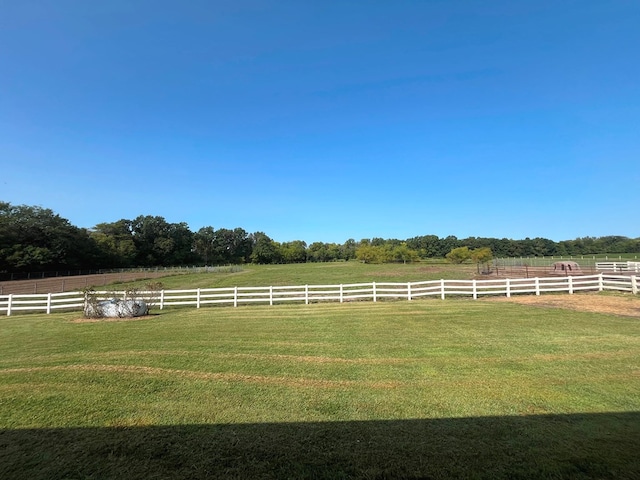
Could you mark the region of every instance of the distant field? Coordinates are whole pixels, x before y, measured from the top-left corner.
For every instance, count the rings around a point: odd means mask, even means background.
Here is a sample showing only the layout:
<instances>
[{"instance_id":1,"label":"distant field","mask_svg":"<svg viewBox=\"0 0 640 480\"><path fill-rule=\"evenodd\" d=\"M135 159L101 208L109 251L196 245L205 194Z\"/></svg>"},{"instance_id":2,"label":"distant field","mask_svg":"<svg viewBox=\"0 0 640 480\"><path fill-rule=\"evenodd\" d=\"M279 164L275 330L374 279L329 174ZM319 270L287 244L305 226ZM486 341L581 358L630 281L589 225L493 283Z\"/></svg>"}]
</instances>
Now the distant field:
<instances>
[{"instance_id":1,"label":"distant field","mask_svg":"<svg viewBox=\"0 0 640 480\"><path fill-rule=\"evenodd\" d=\"M470 279L478 276L477 268L474 264L453 265L442 259L431 259L424 261L406 264L364 264L358 261L275 265L258 265L250 264L228 268L241 270L237 272L225 272L225 267L216 268L212 273L193 273L188 270L177 273L158 271L133 271L126 273L119 273L0 282L0 294L22 294L76 291L92 286L98 289L120 290L132 287L141 288L151 282L161 282L167 289L190 288L206 288L244 286L308 285L372 282L410 282L444 279ZM518 258L500 259L499 275L519 278L550 275L548 266L558 259L550 257ZM605 261L605 256L598 257L584 256L584 259L571 257L582 265L584 274L596 274L595 261ZM610 261L636 260L639 254L623 254L609 257ZM492 276L496 273L494 268Z\"/></svg>"},{"instance_id":2,"label":"distant field","mask_svg":"<svg viewBox=\"0 0 640 480\"><path fill-rule=\"evenodd\" d=\"M333 285L363 282L402 282L444 279L471 279L476 273L475 264L453 265L445 262L435 263L387 264L364 264L360 262L345 262L309 263L274 265L243 265L241 271L233 273L200 273L169 276L157 279L166 289L186 288L208 288L242 286L297 285L318 285L329 284ZM142 288L148 281L142 281L111 284L109 288L117 290L133 286Z\"/></svg>"},{"instance_id":3,"label":"distant field","mask_svg":"<svg viewBox=\"0 0 640 480\"><path fill-rule=\"evenodd\" d=\"M173 310L134 321L84 322L76 314L30 315L0 318L0 478L22 479L69 478L355 478L627 479L640 478L640 324L638 318L498 302L453 300ZM372 265L371 275L393 271ZM306 269L301 267L296 278L305 282ZM261 267L254 278L268 278Z\"/></svg>"},{"instance_id":4,"label":"distant field","mask_svg":"<svg viewBox=\"0 0 640 480\"><path fill-rule=\"evenodd\" d=\"M142 288L150 282L161 282L165 288L213 288L218 287L323 284L331 284L382 281L401 281L399 282L446 279L471 278L476 269L473 265L452 265L442 260L407 264L365 264L355 261L345 262L312 263L277 265L257 265L251 264L227 268L238 272L225 272L225 267L215 268L211 273L194 273L198 269L188 270L177 273L158 271L133 271L129 273L120 273L0 282L0 294L22 294L76 291L88 288L119 290L133 287Z\"/></svg>"}]
</instances>

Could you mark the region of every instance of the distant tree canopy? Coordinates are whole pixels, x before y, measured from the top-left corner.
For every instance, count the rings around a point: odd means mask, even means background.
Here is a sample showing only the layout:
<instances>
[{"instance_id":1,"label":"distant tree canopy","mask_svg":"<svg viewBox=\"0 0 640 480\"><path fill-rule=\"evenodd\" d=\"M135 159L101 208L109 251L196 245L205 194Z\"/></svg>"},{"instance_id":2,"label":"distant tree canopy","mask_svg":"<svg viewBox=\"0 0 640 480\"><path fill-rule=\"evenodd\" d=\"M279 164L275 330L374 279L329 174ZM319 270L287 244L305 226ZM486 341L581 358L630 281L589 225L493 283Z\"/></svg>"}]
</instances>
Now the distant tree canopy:
<instances>
[{"instance_id":1,"label":"distant tree canopy","mask_svg":"<svg viewBox=\"0 0 640 480\"><path fill-rule=\"evenodd\" d=\"M98 260L99 252L95 245L85 231L74 226L51 210L33 206L14 206L5 202L0 202L0 271L30 271L46 269L58 269L75 268L79 265L92 264Z\"/></svg>"},{"instance_id":2,"label":"distant tree canopy","mask_svg":"<svg viewBox=\"0 0 640 480\"><path fill-rule=\"evenodd\" d=\"M49 209L23 205L16 206L0 201L0 272L41 271L50 270L172 266L187 265L216 265L250 263L288 263L346 261L354 259L367 263L410 262L428 258L447 258L456 262L470 259L478 265L490 261L492 257L549 256L570 256L624 253L640 253L640 240L621 236L587 237L557 242L542 238L520 240L472 237L462 239L452 236L441 238L435 235L418 236L405 240L376 238L359 240L349 239L342 244L319 242L307 243L300 240L279 243L263 232L248 233L242 228L229 229L206 226L193 233L185 222L171 223L159 216L139 216L132 220L124 219L109 223L100 223L90 229L78 228Z\"/></svg>"}]
</instances>

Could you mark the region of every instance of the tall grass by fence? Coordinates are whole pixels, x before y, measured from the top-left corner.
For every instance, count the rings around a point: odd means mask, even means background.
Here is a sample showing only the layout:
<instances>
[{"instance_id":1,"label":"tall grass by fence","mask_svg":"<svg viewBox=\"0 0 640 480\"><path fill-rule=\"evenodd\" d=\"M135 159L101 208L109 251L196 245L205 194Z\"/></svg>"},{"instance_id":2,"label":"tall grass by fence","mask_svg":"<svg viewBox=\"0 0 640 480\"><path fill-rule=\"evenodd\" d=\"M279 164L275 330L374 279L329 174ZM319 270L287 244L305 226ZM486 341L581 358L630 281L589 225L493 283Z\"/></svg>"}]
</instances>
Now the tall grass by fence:
<instances>
[{"instance_id":1,"label":"tall grass by fence","mask_svg":"<svg viewBox=\"0 0 640 480\"><path fill-rule=\"evenodd\" d=\"M619 291L638 294L638 276L601 274L600 275L536 278L473 280L443 280L401 283L376 282L351 284L253 287L237 287L179 290L162 290L158 292L137 292L143 298L154 298L152 307L162 309L174 306L193 306L197 308L216 305L237 306L258 303L265 304L333 302L370 301L393 299L413 300L428 297L438 297L442 299L453 296L466 296L475 299L481 296L531 294L539 295L550 292L565 292L572 294L581 291ZM57 310L83 310L85 303L85 294L81 291L64 293L0 295L0 312L10 315L15 312L36 311L51 313ZM128 292L93 292L98 300L126 296Z\"/></svg>"}]
</instances>

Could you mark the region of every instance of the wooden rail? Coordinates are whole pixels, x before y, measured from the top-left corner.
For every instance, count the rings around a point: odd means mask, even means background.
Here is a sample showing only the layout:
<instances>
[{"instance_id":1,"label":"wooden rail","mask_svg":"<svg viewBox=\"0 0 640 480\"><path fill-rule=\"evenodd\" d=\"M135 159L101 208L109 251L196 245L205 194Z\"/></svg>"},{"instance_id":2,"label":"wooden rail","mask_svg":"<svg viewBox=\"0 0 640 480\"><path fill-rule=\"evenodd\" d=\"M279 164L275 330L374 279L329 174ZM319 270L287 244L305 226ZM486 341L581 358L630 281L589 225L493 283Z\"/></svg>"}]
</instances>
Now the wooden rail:
<instances>
[{"instance_id":1,"label":"wooden rail","mask_svg":"<svg viewBox=\"0 0 640 480\"><path fill-rule=\"evenodd\" d=\"M596 275L559 277L473 280L442 280L401 283L379 282L331 285L276 286L260 287L233 287L202 289L164 290L157 292L138 292L141 298L151 303L151 307L162 309L175 306L194 306L198 308L213 305L239 306L249 304L265 304L333 302L372 301L391 299L413 300L425 297L440 297L443 301L446 297L465 296L475 298L488 295L539 295L551 292L565 292L571 294L582 291L602 291L606 290L638 293L638 276L601 274ZM61 293L0 295L0 312L9 315L18 312L37 311L49 314L61 310L83 310L86 301L82 291ZM123 298L127 292L115 291L95 291L96 299Z\"/></svg>"}]
</instances>

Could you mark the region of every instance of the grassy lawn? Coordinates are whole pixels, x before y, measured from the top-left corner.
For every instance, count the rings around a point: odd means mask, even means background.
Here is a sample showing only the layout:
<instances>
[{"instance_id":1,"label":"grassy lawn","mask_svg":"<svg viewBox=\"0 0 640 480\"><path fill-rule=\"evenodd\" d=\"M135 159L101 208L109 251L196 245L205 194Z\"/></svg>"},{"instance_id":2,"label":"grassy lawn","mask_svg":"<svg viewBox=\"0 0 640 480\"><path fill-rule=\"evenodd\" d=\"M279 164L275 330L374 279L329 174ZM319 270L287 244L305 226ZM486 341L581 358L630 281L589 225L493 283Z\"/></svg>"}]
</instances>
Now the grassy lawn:
<instances>
[{"instance_id":1,"label":"grassy lawn","mask_svg":"<svg viewBox=\"0 0 640 480\"><path fill-rule=\"evenodd\" d=\"M422 301L171 310L135 321L78 323L78 314L30 315L0 318L0 478L358 478L371 479L394 478L640 478L640 324L637 318L455 299Z\"/></svg>"},{"instance_id":2,"label":"grassy lawn","mask_svg":"<svg viewBox=\"0 0 640 480\"><path fill-rule=\"evenodd\" d=\"M443 279L471 279L476 272L476 266L471 264L455 265L444 263L441 259L440 263L426 262L403 264L364 264L356 261L344 262L312 263L274 265L243 265L241 271L232 273L180 274L159 278L165 289L185 289L248 286L340 284L370 282L407 282ZM149 280L127 283L117 283L107 287L117 290L130 287L143 287Z\"/></svg>"}]
</instances>

